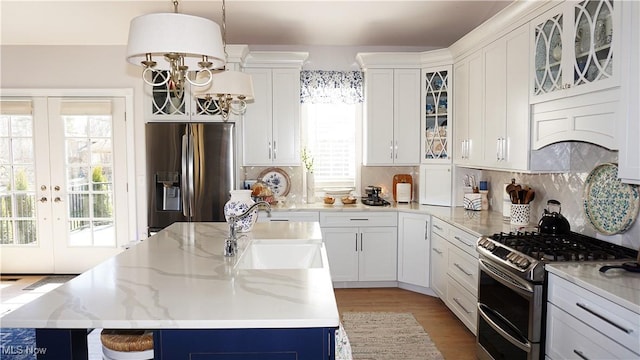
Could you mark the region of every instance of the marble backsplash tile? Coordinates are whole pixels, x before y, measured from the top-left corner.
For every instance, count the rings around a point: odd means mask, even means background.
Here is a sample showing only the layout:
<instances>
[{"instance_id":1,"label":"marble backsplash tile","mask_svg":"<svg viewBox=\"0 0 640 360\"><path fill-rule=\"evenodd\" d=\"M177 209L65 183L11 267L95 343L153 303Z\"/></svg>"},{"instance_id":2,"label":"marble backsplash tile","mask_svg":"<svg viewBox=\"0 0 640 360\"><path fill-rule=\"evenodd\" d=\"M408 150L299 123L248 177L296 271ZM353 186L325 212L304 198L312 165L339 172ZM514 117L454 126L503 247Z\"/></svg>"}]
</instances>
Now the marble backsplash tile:
<instances>
[{"instance_id":1,"label":"marble backsplash tile","mask_svg":"<svg viewBox=\"0 0 640 360\"><path fill-rule=\"evenodd\" d=\"M531 208L531 218L535 223L540 218L548 200L553 199L560 201L562 205L562 213L570 222L572 231L595 237L601 237L608 241L636 249L640 246L640 221L636 222L630 230L623 234L607 237L600 236L586 218L583 209L583 189L585 181L590 171L599 164L617 161L617 152L607 150L598 146L585 143L574 142L569 144L570 152L570 171L563 173L531 174L500 171L476 170L467 170L477 175L479 180L485 180L489 182L491 210L502 213L502 193L504 185L515 178L517 183L530 186L537 192ZM383 166L375 167L361 166L359 180L360 186L353 194L360 195L365 187L370 185L381 186L383 198L391 201L393 177L396 174L410 174L413 178L413 197L416 202L418 198L419 167L403 167ZM304 173L301 167L281 167L289 174L291 181L291 189L286 201L292 203L303 203L303 181ZM255 179L267 167L243 167L243 179ZM461 192L462 178L453 178L453 185ZM464 176L465 170L456 172L457 177Z\"/></svg>"},{"instance_id":2,"label":"marble backsplash tile","mask_svg":"<svg viewBox=\"0 0 640 360\"><path fill-rule=\"evenodd\" d=\"M549 174L533 174L493 171L482 171L482 179L489 181L492 190L490 194L492 210L502 212L502 190L505 183L509 183L512 178L516 178L516 183L532 187L537 192L531 208L531 215L532 221L537 221L541 216L548 200L553 199L558 200L562 205L562 213L569 221L572 231L595 237L599 237L611 242L636 249L640 246L640 222L636 222L626 233L607 237L598 234L586 217L583 208L583 192L585 181L591 170L602 163L617 162L617 152L608 150L592 144L575 142L571 144L570 171L565 173Z\"/></svg>"}]
</instances>

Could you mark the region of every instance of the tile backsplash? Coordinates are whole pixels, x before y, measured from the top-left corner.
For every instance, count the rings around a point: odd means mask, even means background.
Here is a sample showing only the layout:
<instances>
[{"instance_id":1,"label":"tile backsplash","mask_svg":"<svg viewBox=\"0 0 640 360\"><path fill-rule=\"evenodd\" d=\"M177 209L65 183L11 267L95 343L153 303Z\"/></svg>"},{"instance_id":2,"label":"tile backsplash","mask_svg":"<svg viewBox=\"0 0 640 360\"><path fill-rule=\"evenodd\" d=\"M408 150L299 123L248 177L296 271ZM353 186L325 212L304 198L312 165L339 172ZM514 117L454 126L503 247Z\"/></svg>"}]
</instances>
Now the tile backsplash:
<instances>
[{"instance_id":1,"label":"tile backsplash","mask_svg":"<svg viewBox=\"0 0 640 360\"><path fill-rule=\"evenodd\" d=\"M606 236L598 234L586 217L583 208L583 190L585 181L591 170L602 163L617 162L617 152L607 150L598 146L586 143L575 142L571 144L570 171L564 173L548 174L532 174L481 170L481 180L487 180L490 184L491 210L502 212L502 192L505 184L511 182L512 177L516 179L516 183L529 186L536 191L535 199L532 203L531 212L531 221L539 221L548 200L553 199L558 200L562 205L562 213L569 221L572 231L599 238L637 250L640 246L640 226L638 221L625 233L612 236Z\"/></svg>"},{"instance_id":2,"label":"tile backsplash","mask_svg":"<svg viewBox=\"0 0 640 360\"><path fill-rule=\"evenodd\" d=\"M570 171L561 173L532 174L511 172L468 169L458 169L452 184L461 193L462 178L466 172L475 174L478 179L489 181L490 210L502 213L502 192L505 184L515 178L518 184L527 185L535 189L536 195L531 208L531 221L536 222L541 216L549 199L558 200L562 205L562 213L570 222L572 231L599 238L635 249L640 248L640 226L638 221L625 233L608 237L598 234L586 218L583 209L583 187L588 174L594 167L607 162L617 162L617 152L608 150L592 144L575 142L570 144ZM416 202L418 198L419 167L390 167L385 166L375 167L361 166L360 187L354 194L360 194L366 186L373 185L382 187L382 197L392 201L392 184L394 174L410 174L413 178L413 197ZM290 203L304 203L303 190L303 167L282 167L291 178L291 189L286 201ZM266 167L243 167L244 179L255 179Z\"/></svg>"}]
</instances>

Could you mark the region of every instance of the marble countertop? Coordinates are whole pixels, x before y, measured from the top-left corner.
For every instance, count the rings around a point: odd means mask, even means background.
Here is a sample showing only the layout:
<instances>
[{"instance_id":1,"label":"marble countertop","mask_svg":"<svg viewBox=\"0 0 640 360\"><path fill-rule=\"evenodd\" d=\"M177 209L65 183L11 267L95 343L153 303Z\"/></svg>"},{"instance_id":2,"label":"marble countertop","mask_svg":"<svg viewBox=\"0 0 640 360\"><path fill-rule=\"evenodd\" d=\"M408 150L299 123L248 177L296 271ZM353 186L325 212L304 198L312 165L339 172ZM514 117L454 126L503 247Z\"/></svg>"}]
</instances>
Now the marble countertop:
<instances>
[{"instance_id":1,"label":"marble countertop","mask_svg":"<svg viewBox=\"0 0 640 360\"><path fill-rule=\"evenodd\" d=\"M492 211L478 211L466 210L461 207L450 207L442 206L422 205L415 203L392 203L388 206L370 206L360 203L349 205L326 205L320 202L311 204L277 205L272 207L272 211L286 211L290 212L303 211L330 211L334 212L339 211L343 212L352 211L374 211L413 212L427 214L438 217L438 218L455 226L460 227L477 236L490 235L501 232L506 232L523 229L523 225L512 225L508 222L503 221L502 213ZM533 223L526 227L532 229L537 225Z\"/></svg>"},{"instance_id":2,"label":"marble countertop","mask_svg":"<svg viewBox=\"0 0 640 360\"><path fill-rule=\"evenodd\" d=\"M548 264L544 267L549 272L605 298L635 313L640 314L640 273L634 273L618 269L611 269L604 273L599 272L600 267L604 265L613 265L620 264L620 262L608 262L606 263L568 263Z\"/></svg>"},{"instance_id":3,"label":"marble countertop","mask_svg":"<svg viewBox=\"0 0 640 360\"><path fill-rule=\"evenodd\" d=\"M240 256L229 258L223 257L223 245L228 229L226 223L175 223L152 237L85 272L63 285L4 316L0 320L2 327L42 328L268 328L333 327L339 326L339 318L329 268L268 270L238 269L235 265ZM322 239L319 225L315 223L257 223L253 230L240 239L239 248L245 247L250 239Z\"/></svg>"}]
</instances>

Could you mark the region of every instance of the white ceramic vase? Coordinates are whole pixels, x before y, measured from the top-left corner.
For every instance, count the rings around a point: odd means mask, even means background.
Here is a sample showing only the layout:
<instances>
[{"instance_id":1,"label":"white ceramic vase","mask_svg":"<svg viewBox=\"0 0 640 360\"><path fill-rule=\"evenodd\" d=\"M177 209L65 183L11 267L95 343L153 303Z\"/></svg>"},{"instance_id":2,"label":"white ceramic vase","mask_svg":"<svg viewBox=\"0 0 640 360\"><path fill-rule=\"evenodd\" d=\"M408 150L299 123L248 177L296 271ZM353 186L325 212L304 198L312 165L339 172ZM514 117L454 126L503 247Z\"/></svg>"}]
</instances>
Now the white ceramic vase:
<instances>
[{"instance_id":1,"label":"white ceramic vase","mask_svg":"<svg viewBox=\"0 0 640 360\"><path fill-rule=\"evenodd\" d=\"M310 204L315 202L315 195L314 197L315 189L315 183L314 174L311 172L307 172L306 175L306 204Z\"/></svg>"},{"instance_id":2,"label":"white ceramic vase","mask_svg":"<svg viewBox=\"0 0 640 360\"><path fill-rule=\"evenodd\" d=\"M225 203L224 208L225 218L228 222L229 216L242 214L255 203L251 197L252 190L232 190L230 193L230 199ZM257 208L244 218L237 221L236 226L238 232L250 232L258 218L258 210Z\"/></svg>"}]
</instances>

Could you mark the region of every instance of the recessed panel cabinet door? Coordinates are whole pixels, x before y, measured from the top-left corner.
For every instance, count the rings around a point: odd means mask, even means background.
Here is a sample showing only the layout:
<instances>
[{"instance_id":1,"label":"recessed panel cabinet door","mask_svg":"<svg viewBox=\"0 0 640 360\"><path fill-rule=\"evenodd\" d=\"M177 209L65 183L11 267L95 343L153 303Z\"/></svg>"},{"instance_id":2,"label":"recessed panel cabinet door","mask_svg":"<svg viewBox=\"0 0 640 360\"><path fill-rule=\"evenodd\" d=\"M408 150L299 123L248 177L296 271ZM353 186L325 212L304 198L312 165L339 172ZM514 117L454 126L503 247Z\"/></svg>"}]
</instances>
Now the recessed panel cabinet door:
<instances>
[{"instance_id":1,"label":"recessed panel cabinet door","mask_svg":"<svg viewBox=\"0 0 640 360\"><path fill-rule=\"evenodd\" d=\"M397 227L371 227L369 228L360 228L361 240L359 256L359 281L397 281Z\"/></svg>"},{"instance_id":2,"label":"recessed panel cabinet door","mask_svg":"<svg viewBox=\"0 0 640 360\"><path fill-rule=\"evenodd\" d=\"M328 257L332 281L358 281L358 263L359 233L357 228L349 228L347 227L337 228L326 227L321 229Z\"/></svg>"}]
</instances>

